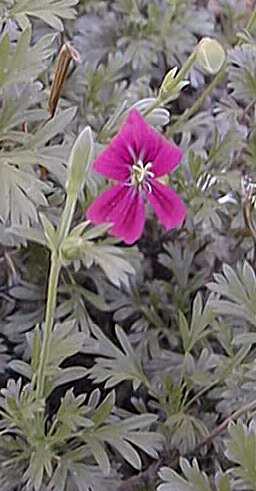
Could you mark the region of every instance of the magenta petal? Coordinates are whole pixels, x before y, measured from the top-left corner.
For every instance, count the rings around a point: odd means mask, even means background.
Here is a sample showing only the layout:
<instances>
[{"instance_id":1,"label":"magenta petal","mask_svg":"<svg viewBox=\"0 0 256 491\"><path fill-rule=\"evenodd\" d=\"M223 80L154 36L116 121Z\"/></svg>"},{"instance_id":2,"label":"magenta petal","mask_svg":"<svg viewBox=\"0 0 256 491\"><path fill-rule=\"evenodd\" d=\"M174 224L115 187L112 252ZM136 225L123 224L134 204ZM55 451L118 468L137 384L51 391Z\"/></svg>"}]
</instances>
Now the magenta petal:
<instances>
[{"instance_id":1,"label":"magenta petal","mask_svg":"<svg viewBox=\"0 0 256 491\"><path fill-rule=\"evenodd\" d=\"M143 231L145 221L144 210L144 203L142 197L134 188L123 185L117 185L106 191L97 198L88 209L86 213L87 218L95 224L108 223L114 223L110 233L120 238L128 244L134 243L141 235Z\"/></svg>"},{"instance_id":2,"label":"magenta petal","mask_svg":"<svg viewBox=\"0 0 256 491\"><path fill-rule=\"evenodd\" d=\"M121 184L119 184L109 189L101 194L88 208L85 216L95 224L107 223L111 223L115 222L115 218L117 214L120 204L127 192L127 187Z\"/></svg>"},{"instance_id":3,"label":"magenta petal","mask_svg":"<svg viewBox=\"0 0 256 491\"><path fill-rule=\"evenodd\" d=\"M174 170L178 165L182 157L182 151L177 147L170 143L148 124L137 110L132 110L115 138L111 142L105 150L99 154L94 164L94 169L106 177L112 179L124 182L129 179L131 168L136 160L141 159L146 164L152 162L152 171L156 177L162 176Z\"/></svg>"},{"instance_id":4,"label":"magenta petal","mask_svg":"<svg viewBox=\"0 0 256 491\"><path fill-rule=\"evenodd\" d=\"M137 110L132 110L129 115L126 123L127 127L126 132L129 133L129 144L135 151L137 157L141 157L145 164L151 161L152 165L152 171L156 177L159 177L174 171L179 164L183 155L181 149L170 142L148 124Z\"/></svg>"},{"instance_id":5,"label":"magenta petal","mask_svg":"<svg viewBox=\"0 0 256 491\"><path fill-rule=\"evenodd\" d=\"M173 189L169 188L155 180L152 180L151 183L152 188L152 192L147 194L147 197L160 221L163 226L168 230L175 228L181 225L186 217L187 211L185 205L181 199L176 193Z\"/></svg>"},{"instance_id":6,"label":"magenta petal","mask_svg":"<svg viewBox=\"0 0 256 491\"><path fill-rule=\"evenodd\" d=\"M161 145L159 146L159 150L155 158L151 169L155 177L160 177L164 175L168 174L172 172L176 169L179 164L181 160L183 155L182 150L178 147L168 142L164 137L160 136L161 140Z\"/></svg>"},{"instance_id":7,"label":"magenta petal","mask_svg":"<svg viewBox=\"0 0 256 491\"><path fill-rule=\"evenodd\" d=\"M138 240L141 236L143 232L145 221L145 217L144 202L141 194L132 188L130 188L118 212L118 219L113 227L111 231L112 234L123 239L126 244L132 244Z\"/></svg>"},{"instance_id":8,"label":"magenta petal","mask_svg":"<svg viewBox=\"0 0 256 491\"><path fill-rule=\"evenodd\" d=\"M121 146L118 142L119 136L117 135L109 146L104 151L100 153L93 165L94 170L106 177L112 179L123 182L129 179L130 173L132 163L130 154L126 148Z\"/></svg>"},{"instance_id":9,"label":"magenta petal","mask_svg":"<svg viewBox=\"0 0 256 491\"><path fill-rule=\"evenodd\" d=\"M100 153L93 165L94 170L108 178L124 182L128 180L131 172L131 168L135 161L141 154L141 145L144 145L141 139L140 146L136 145L136 138L135 138L137 129L135 124L137 120L136 117L137 111L131 111L128 117L123 124L119 132L112 140L105 150Z\"/></svg>"}]
</instances>

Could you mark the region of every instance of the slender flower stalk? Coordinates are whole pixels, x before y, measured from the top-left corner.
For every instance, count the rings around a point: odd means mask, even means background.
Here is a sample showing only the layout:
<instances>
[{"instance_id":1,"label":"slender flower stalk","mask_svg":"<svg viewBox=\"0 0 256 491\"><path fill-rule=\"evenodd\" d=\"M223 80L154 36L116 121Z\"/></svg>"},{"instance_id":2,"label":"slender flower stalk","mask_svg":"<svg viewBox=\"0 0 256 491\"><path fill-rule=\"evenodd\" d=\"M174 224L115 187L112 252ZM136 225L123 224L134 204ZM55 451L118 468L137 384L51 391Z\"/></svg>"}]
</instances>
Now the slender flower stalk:
<instances>
[{"instance_id":1,"label":"slender flower stalk","mask_svg":"<svg viewBox=\"0 0 256 491\"><path fill-rule=\"evenodd\" d=\"M245 28L245 32L246 31L250 34L254 31L256 24L256 11L254 8L251 14L247 24ZM237 43L238 46L241 46L243 43L244 42L242 38L240 38Z\"/></svg>"},{"instance_id":2,"label":"slender flower stalk","mask_svg":"<svg viewBox=\"0 0 256 491\"><path fill-rule=\"evenodd\" d=\"M211 82L202 93L190 108L183 113L177 120L168 130L168 136L172 136L179 132L184 124L195 114L197 113L206 100L220 83L225 79L226 73L227 63L225 63L221 69Z\"/></svg>"},{"instance_id":3,"label":"slender flower stalk","mask_svg":"<svg viewBox=\"0 0 256 491\"><path fill-rule=\"evenodd\" d=\"M186 77L190 71L194 64L196 60L197 56L197 48L196 46L194 50L191 54L187 59L183 65L178 73L177 77L175 79L176 85L183 81Z\"/></svg>"},{"instance_id":4,"label":"slender flower stalk","mask_svg":"<svg viewBox=\"0 0 256 491\"><path fill-rule=\"evenodd\" d=\"M57 291L61 267L61 263L58 252L58 249L61 245L63 241L67 236L69 231L73 216L76 202L76 199L68 194L67 197L65 206L61 221L57 239L57 250L52 252L50 263L50 269L48 285L47 298L46 313L41 354L36 387L36 397L39 399L44 396L45 389L46 369L49 355L49 351L51 339L51 334L53 326L57 300Z\"/></svg>"},{"instance_id":5,"label":"slender flower stalk","mask_svg":"<svg viewBox=\"0 0 256 491\"><path fill-rule=\"evenodd\" d=\"M53 326L57 297L57 291L59 276L60 271L61 267L60 263L56 254L52 254L48 286L46 311L45 324L43 336L42 348L39 366L38 371L37 383L36 388L36 396L38 400L44 396L46 372L46 368L48 360L49 355L49 351L51 339L51 334Z\"/></svg>"},{"instance_id":6,"label":"slender flower stalk","mask_svg":"<svg viewBox=\"0 0 256 491\"><path fill-rule=\"evenodd\" d=\"M201 107L205 101L208 96L210 96L214 89L220 84L224 81L228 64L229 63L225 62L220 70L209 85L191 107L180 116L178 118L176 122L169 128L168 135L172 136L179 132L183 124L189 120ZM249 19L245 29L249 34L255 29L256 21L256 12L254 9ZM240 46L244 43L243 39L239 39L236 45Z\"/></svg>"},{"instance_id":7,"label":"slender flower stalk","mask_svg":"<svg viewBox=\"0 0 256 491\"><path fill-rule=\"evenodd\" d=\"M51 246L51 253L50 268L47 297L46 313L43 336L42 348L36 382L36 397L39 399L45 396L45 392L46 370L48 362L51 338L57 301L57 291L61 267L62 263L61 258L61 249L64 241L68 236L72 221L79 192L84 183L88 168L92 157L93 147L93 142L90 128L86 127L79 135L72 149L69 161L66 186L67 196L59 228Z\"/></svg>"}]
</instances>

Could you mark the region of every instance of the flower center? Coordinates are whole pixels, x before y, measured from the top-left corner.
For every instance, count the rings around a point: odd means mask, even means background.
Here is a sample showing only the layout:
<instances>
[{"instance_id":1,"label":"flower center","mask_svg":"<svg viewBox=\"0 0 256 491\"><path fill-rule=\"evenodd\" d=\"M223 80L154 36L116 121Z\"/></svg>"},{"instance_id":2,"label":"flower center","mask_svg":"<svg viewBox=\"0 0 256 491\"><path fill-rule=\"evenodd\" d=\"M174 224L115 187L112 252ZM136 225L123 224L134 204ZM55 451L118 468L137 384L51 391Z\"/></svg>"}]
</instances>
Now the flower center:
<instances>
[{"instance_id":1,"label":"flower center","mask_svg":"<svg viewBox=\"0 0 256 491\"><path fill-rule=\"evenodd\" d=\"M131 184L135 186L141 191L145 184L148 191L151 192L152 188L149 182L151 178L155 177L154 176L154 173L150 170L152 167L152 163L150 162L144 164L142 160L138 159L135 164L134 163L132 167L131 178Z\"/></svg>"}]
</instances>

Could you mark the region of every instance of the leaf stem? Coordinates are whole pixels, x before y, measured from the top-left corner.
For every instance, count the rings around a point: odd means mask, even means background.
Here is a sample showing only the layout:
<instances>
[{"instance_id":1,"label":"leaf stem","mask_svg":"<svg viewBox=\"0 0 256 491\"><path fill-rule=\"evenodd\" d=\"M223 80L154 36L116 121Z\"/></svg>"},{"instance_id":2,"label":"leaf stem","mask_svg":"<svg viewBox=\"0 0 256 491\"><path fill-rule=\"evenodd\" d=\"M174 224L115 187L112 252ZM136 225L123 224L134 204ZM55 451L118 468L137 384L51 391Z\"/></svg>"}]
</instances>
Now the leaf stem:
<instances>
[{"instance_id":1,"label":"leaf stem","mask_svg":"<svg viewBox=\"0 0 256 491\"><path fill-rule=\"evenodd\" d=\"M207 386L204 387L189 400L185 405L185 410L187 411L201 396L210 390L215 387L215 385L219 383L220 381L218 378L217 380L213 381Z\"/></svg>"},{"instance_id":2,"label":"leaf stem","mask_svg":"<svg viewBox=\"0 0 256 491\"><path fill-rule=\"evenodd\" d=\"M247 24L246 29L250 34L252 30L253 31L254 28L256 23L256 10L254 9L251 15Z\"/></svg>"}]
</instances>

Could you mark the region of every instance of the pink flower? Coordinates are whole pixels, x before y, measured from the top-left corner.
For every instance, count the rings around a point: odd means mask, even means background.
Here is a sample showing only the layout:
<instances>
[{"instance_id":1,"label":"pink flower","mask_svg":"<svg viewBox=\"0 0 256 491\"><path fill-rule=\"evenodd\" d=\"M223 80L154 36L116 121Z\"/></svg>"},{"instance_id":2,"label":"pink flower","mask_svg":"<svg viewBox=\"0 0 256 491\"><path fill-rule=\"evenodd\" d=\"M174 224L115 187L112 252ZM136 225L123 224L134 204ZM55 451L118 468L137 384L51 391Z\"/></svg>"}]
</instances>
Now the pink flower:
<instances>
[{"instance_id":1,"label":"pink flower","mask_svg":"<svg viewBox=\"0 0 256 491\"><path fill-rule=\"evenodd\" d=\"M120 131L105 150L100 154L94 163L94 169L106 177L118 181L118 184L103 192L87 210L87 217L93 224L112 223L111 234L120 238L127 244L131 244L140 238L143 232L145 221L145 210L144 203L147 199L152 206L162 225L168 230L175 228L182 224L186 215L186 207L175 191L159 182L157 178L174 171L179 164L182 157L182 151L177 147L171 144L148 124L137 110L132 110Z\"/></svg>"}]
</instances>

